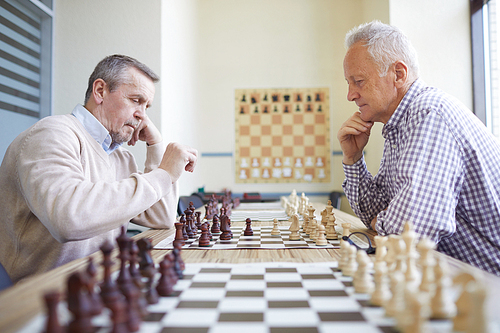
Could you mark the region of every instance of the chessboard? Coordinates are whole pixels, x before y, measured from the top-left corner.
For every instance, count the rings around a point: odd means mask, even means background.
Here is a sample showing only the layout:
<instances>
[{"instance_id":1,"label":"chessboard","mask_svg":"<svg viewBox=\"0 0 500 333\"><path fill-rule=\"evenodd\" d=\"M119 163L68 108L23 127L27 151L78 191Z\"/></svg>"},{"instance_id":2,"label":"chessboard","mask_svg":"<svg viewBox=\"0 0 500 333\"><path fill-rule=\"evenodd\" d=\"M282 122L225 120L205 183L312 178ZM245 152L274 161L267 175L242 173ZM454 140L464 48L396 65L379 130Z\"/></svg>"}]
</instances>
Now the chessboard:
<instances>
[{"instance_id":1,"label":"chessboard","mask_svg":"<svg viewBox=\"0 0 500 333\"><path fill-rule=\"evenodd\" d=\"M330 121L329 88L295 88L293 89L237 89L235 93L235 183L329 183L331 179L330 170Z\"/></svg>"},{"instance_id":2,"label":"chessboard","mask_svg":"<svg viewBox=\"0 0 500 333\"><path fill-rule=\"evenodd\" d=\"M337 262L325 262L321 263L265 263L243 264L217 264L211 263L187 264L184 273L184 277L175 284L172 296L160 298L157 304L149 305L147 309L149 313L143 320L138 333L164 333L171 332L182 333L195 332L220 333L227 332L276 333L359 332L370 333L397 332L394 319L386 316L383 308L371 305L368 294L356 293L353 286L352 278L343 276L337 266ZM109 332L112 324L109 312L105 308L102 313L92 319L95 333ZM41 314L25 326L20 332L24 333L43 332L47 317ZM431 320L428 332L452 332L452 320ZM60 324L64 325L72 318L65 302L60 302L58 306Z\"/></svg>"},{"instance_id":3,"label":"chessboard","mask_svg":"<svg viewBox=\"0 0 500 333\"><path fill-rule=\"evenodd\" d=\"M219 239L220 234L213 234L213 239L208 247L200 247L198 242L199 236L185 240L185 245L181 248L198 249L259 249L308 248L340 248L340 238L335 240L327 240L327 245L316 245L315 241L311 239L301 229L299 233L300 235L300 240L289 240L290 231L288 226L278 226L279 235L272 235L273 226L262 226L252 227L253 232L253 236L244 236L245 226L232 226L233 238L227 241ZM174 234L160 242L153 248L158 249L173 249Z\"/></svg>"}]
</instances>

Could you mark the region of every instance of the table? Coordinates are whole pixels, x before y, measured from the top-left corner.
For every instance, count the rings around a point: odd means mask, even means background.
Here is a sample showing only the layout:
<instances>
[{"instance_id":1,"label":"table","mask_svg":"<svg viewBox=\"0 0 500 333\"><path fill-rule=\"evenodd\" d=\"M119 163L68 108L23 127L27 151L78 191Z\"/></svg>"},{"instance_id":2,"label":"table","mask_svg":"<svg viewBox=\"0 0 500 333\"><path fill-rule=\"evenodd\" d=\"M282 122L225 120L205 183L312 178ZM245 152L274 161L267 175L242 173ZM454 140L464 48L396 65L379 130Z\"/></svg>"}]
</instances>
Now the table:
<instances>
[{"instance_id":1,"label":"table","mask_svg":"<svg viewBox=\"0 0 500 333\"><path fill-rule=\"evenodd\" d=\"M89 258L83 258L71 262L46 273L35 276L20 282L16 285L0 293L0 332L15 332L34 316L44 310L44 305L42 297L45 292L52 290L64 291L66 287L66 280L68 275L77 270L82 270L86 265ZM267 250L263 249L255 250L250 249L228 250L196 250L182 250L182 256L185 263L238 263L261 262L319 262L336 261L340 258L339 249L277 249ZM444 255L437 253L435 254L446 258L451 270L451 276L463 271L467 271L482 277L488 287L487 310L491 318L498 318L495 315L500 307L500 278ZM367 233L372 240L376 233L367 229L358 218L334 208L337 223L347 222L351 223L351 231L361 231ZM132 238L137 239L145 237L151 238L153 245L173 234L174 230L147 230ZM155 262L161 261L168 250L153 250L152 255ZM95 263L100 263L103 257L99 252L89 256L93 258ZM323 210L327 205L316 203L314 205L317 211ZM272 225L272 222L263 222L253 221L257 225ZM98 277L102 280L103 269L99 268ZM115 259L114 271L119 268L119 262ZM500 328L500 320L494 323ZM117 249L112 256L117 255Z\"/></svg>"}]
</instances>

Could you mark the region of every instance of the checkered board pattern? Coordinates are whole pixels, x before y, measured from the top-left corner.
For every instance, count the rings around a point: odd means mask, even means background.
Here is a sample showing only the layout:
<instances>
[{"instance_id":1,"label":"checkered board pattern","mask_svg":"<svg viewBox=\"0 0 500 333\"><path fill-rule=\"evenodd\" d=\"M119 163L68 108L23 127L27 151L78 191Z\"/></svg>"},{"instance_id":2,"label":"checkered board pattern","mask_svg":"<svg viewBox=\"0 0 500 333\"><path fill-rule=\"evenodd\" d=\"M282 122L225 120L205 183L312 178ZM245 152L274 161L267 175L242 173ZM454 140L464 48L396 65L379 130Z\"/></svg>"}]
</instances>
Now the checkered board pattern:
<instances>
[{"instance_id":1,"label":"checkered board pattern","mask_svg":"<svg viewBox=\"0 0 500 333\"><path fill-rule=\"evenodd\" d=\"M329 183L331 178L330 171L330 119L329 88L298 88L296 89L239 89L235 91L235 183Z\"/></svg>"},{"instance_id":2,"label":"checkered board pattern","mask_svg":"<svg viewBox=\"0 0 500 333\"><path fill-rule=\"evenodd\" d=\"M383 308L370 306L369 295L355 293L352 284L352 278L345 277L338 271L336 262L328 263L269 263L247 264L187 264L184 279L177 281L173 296L160 298L159 303L148 307L149 315L141 325L139 333L206 333L324 333L328 332L351 333L372 333L395 332L395 319L385 316ZM111 323L109 313L105 312L94 319L95 332L109 332ZM452 322L446 320L432 320L428 332L452 332ZM25 327L22 332L42 332L45 317L41 314ZM67 322L70 317L65 304L61 302L59 310L59 318L62 323Z\"/></svg>"},{"instance_id":3,"label":"checkered board pattern","mask_svg":"<svg viewBox=\"0 0 500 333\"><path fill-rule=\"evenodd\" d=\"M299 233L302 239L294 241L289 240L290 231L288 226L279 226L280 235L271 235L272 226L264 226L252 227L253 232L253 236L244 236L244 231L246 226L235 226L231 228L234 237L230 240L224 241L219 239L220 234L213 234L214 240L210 242L210 247L200 247L198 243L199 233L196 238L187 240L183 248L196 249L242 249L246 248L251 249L267 249L290 248L340 248L340 240L328 240L328 244L324 246L319 246L301 230ZM172 249L175 235L172 235L158 244L153 248L158 249Z\"/></svg>"}]
</instances>

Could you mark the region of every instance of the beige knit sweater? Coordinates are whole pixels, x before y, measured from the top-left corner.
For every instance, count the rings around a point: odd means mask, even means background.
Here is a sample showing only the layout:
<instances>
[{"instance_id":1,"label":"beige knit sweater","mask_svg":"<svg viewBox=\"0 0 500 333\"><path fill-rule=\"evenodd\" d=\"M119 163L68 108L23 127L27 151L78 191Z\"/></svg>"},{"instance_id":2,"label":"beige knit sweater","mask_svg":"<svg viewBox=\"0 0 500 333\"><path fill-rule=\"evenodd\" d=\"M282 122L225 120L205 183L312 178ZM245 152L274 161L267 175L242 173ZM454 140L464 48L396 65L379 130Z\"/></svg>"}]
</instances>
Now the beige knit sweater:
<instances>
[{"instance_id":1,"label":"beige knit sweater","mask_svg":"<svg viewBox=\"0 0 500 333\"><path fill-rule=\"evenodd\" d=\"M131 220L135 223L154 228L171 228L175 220L178 196L176 184L172 184L169 174L158 167L164 153L164 144L159 144L148 147L145 172L139 172L132 154L124 148L119 148L108 156L102 148L88 133L75 117L68 115L45 117L16 138L8 149L0 167L0 260L14 282L33 274L43 272L97 251L105 240L115 241L121 227Z\"/></svg>"}]
</instances>

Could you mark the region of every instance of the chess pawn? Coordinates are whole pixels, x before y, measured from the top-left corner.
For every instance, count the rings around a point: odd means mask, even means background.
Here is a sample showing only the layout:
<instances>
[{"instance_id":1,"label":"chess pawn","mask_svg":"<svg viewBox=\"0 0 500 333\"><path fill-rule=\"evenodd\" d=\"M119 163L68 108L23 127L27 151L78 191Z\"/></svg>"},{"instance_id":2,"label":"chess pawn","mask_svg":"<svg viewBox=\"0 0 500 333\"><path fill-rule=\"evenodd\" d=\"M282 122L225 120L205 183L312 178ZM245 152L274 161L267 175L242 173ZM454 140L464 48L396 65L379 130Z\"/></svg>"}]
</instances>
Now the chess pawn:
<instances>
[{"instance_id":1,"label":"chess pawn","mask_svg":"<svg viewBox=\"0 0 500 333\"><path fill-rule=\"evenodd\" d=\"M354 288L356 293L364 293L369 294L373 292L374 287L374 283L372 277L370 273L370 268L371 261L365 251L357 251L356 259L358 267L354 275L353 282Z\"/></svg>"},{"instance_id":2,"label":"chess pawn","mask_svg":"<svg viewBox=\"0 0 500 333\"><path fill-rule=\"evenodd\" d=\"M382 261L376 261L374 265L374 282L375 286L370 300L371 304L378 306L382 306L390 299L391 295L389 288L388 279L387 272L388 274L387 266L385 261L381 260ZM386 252L386 247L377 247L377 255L379 252Z\"/></svg>"},{"instance_id":3,"label":"chess pawn","mask_svg":"<svg viewBox=\"0 0 500 333\"><path fill-rule=\"evenodd\" d=\"M375 262L377 263L382 261L386 262L384 261L386 254L387 256L387 250L386 243L388 239L387 237L376 235L378 236L374 236L374 239L376 247Z\"/></svg>"},{"instance_id":4,"label":"chess pawn","mask_svg":"<svg viewBox=\"0 0 500 333\"><path fill-rule=\"evenodd\" d=\"M404 333L424 333L429 332L429 328L427 324L430 313L427 296L418 292L411 288L406 290L405 302L406 308L401 310L397 315L398 326Z\"/></svg>"},{"instance_id":5,"label":"chess pawn","mask_svg":"<svg viewBox=\"0 0 500 333\"><path fill-rule=\"evenodd\" d=\"M474 276L468 273L462 273L453 278L454 285L461 288L461 292L457 299L455 303L457 312L455 317L453 319L453 332L463 332L467 330L469 326L471 320L470 315L474 306L472 297L471 292L471 288L466 288L468 284L476 283Z\"/></svg>"},{"instance_id":6,"label":"chess pawn","mask_svg":"<svg viewBox=\"0 0 500 333\"><path fill-rule=\"evenodd\" d=\"M47 319L45 327L46 328L45 332L50 333L62 333L64 332L63 328L60 324L57 309L59 301L61 296L59 292L55 291L44 295L44 300L46 305L47 311Z\"/></svg>"},{"instance_id":7,"label":"chess pawn","mask_svg":"<svg viewBox=\"0 0 500 333\"><path fill-rule=\"evenodd\" d=\"M213 215L211 231L212 234L217 234L221 233L219 221L219 218L217 214L216 214L214 215Z\"/></svg>"},{"instance_id":8,"label":"chess pawn","mask_svg":"<svg viewBox=\"0 0 500 333\"><path fill-rule=\"evenodd\" d=\"M446 319L453 318L456 314L456 307L452 299L451 290L450 290L452 282L450 278L447 274L448 266L445 259L441 257L439 261L439 264L434 267L434 273L436 282L436 286L435 293L431 300L431 311L432 313L431 318L438 319Z\"/></svg>"},{"instance_id":9,"label":"chess pawn","mask_svg":"<svg viewBox=\"0 0 500 333\"><path fill-rule=\"evenodd\" d=\"M321 224L318 226L318 230L319 234L316 240L316 245L319 246L324 246L328 245L327 238L326 240L325 233L325 226Z\"/></svg>"},{"instance_id":10,"label":"chess pawn","mask_svg":"<svg viewBox=\"0 0 500 333\"><path fill-rule=\"evenodd\" d=\"M434 253L431 251L435 248L435 243L429 239L423 237L418 244L417 247L420 252L420 265L422 268L422 277L419 289L422 292L426 292L432 297L434 293L435 288L434 281L435 283L434 270L435 263Z\"/></svg>"},{"instance_id":11,"label":"chess pawn","mask_svg":"<svg viewBox=\"0 0 500 333\"><path fill-rule=\"evenodd\" d=\"M406 246L402 239L400 235L395 235L394 239L393 248L395 252L395 266L394 270L404 273L406 273L406 257L405 253L406 249Z\"/></svg>"},{"instance_id":12,"label":"chess pawn","mask_svg":"<svg viewBox=\"0 0 500 333\"><path fill-rule=\"evenodd\" d=\"M327 229L326 239L331 240L337 240L338 238L338 236L335 227L335 218L333 214L331 214L328 220Z\"/></svg>"},{"instance_id":13,"label":"chess pawn","mask_svg":"<svg viewBox=\"0 0 500 333\"><path fill-rule=\"evenodd\" d=\"M392 234L388 236L388 240L386 244L387 249L387 253L385 257L385 260L387 264L387 267L390 273L395 268L396 256L396 251L395 246L394 244L399 241L398 240L397 235Z\"/></svg>"},{"instance_id":14,"label":"chess pawn","mask_svg":"<svg viewBox=\"0 0 500 333\"><path fill-rule=\"evenodd\" d=\"M340 242L340 257L338 263L338 269L341 271L343 271L343 266L344 268L348 261L349 252L348 247L349 249L350 245L348 242Z\"/></svg>"},{"instance_id":15,"label":"chess pawn","mask_svg":"<svg viewBox=\"0 0 500 333\"><path fill-rule=\"evenodd\" d=\"M405 274L406 284L415 287L419 285L420 279L420 275L418 270L416 266L416 261L418 257L418 253L416 251L416 246L415 242L416 238L416 234L411 223L407 222L404 227L404 231L402 234L403 241L405 242L406 248L406 272Z\"/></svg>"},{"instance_id":16,"label":"chess pawn","mask_svg":"<svg viewBox=\"0 0 500 333\"><path fill-rule=\"evenodd\" d=\"M94 264L92 257L88 257L88 264L86 269L87 279L87 285L88 293L92 306L92 315L97 315L102 312L103 306L100 296L96 292L95 288L96 280L97 270Z\"/></svg>"},{"instance_id":17,"label":"chess pawn","mask_svg":"<svg viewBox=\"0 0 500 333\"><path fill-rule=\"evenodd\" d=\"M280 235L280 233L278 225L278 220L276 217L273 222L273 228L271 232L271 235Z\"/></svg>"},{"instance_id":18,"label":"chess pawn","mask_svg":"<svg viewBox=\"0 0 500 333\"><path fill-rule=\"evenodd\" d=\"M173 288L177 281L177 276L174 270L174 258L172 253L168 253L160 263L160 268L161 276L158 282L156 289L159 295L164 297L169 296L173 293Z\"/></svg>"},{"instance_id":19,"label":"chess pawn","mask_svg":"<svg viewBox=\"0 0 500 333\"><path fill-rule=\"evenodd\" d=\"M210 240L208 236L208 228L206 224L205 223L201 225L201 235L198 241L198 245L201 247L209 247L210 245Z\"/></svg>"},{"instance_id":20,"label":"chess pawn","mask_svg":"<svg viewBox=\"0 0 500 333\"><path fill-rule=\"evenodd\" d=\"M348 276L353 277L358 267L357 268L358 265L356 261L356 256L357 248L353 245L349 245L348 243L349 247L347 249L348 256L348 260L343 268L342 272L344 276Z\"/></svg>"},{"instance_id":21,"label":"chess pawn","mask_svg":"<svg viewBox=\"0 0 500 333\"><path fill-rule=\"evenodd\" d=\"M386 302L384 306L386 314L386 316L393 317L397 317L397 316L401 310L405 309L405 281L403 273L395 271L390 274L390 286L392 297Z\"/></svg>"},{"instance_id":22,"label":"chess pawn","mask_svg":"<svg viewBox=\"0 0 500 333\"><path fill-rule=\"evenodd\" d=\"M253 231L251 227L251 222L252 222L250 218L247 218L246 221L246 227L244 231L244 236L253 236Z\"/></svg>"},{"instance_id":23,"label":"chess pawn","mask_svg":"<svg viewBox=\"0 0 500 333\"><path fill-rule=\"evenodd\" d=\"M92 305L90 300L84 290L86 283L86 277L79 272L72 273L67 281L67 297L68 309L73 315L72 321L68 324L68 332L77 333L92 332L92 326L91 320L92 314Z\"/></svg>"}]
</instances>

